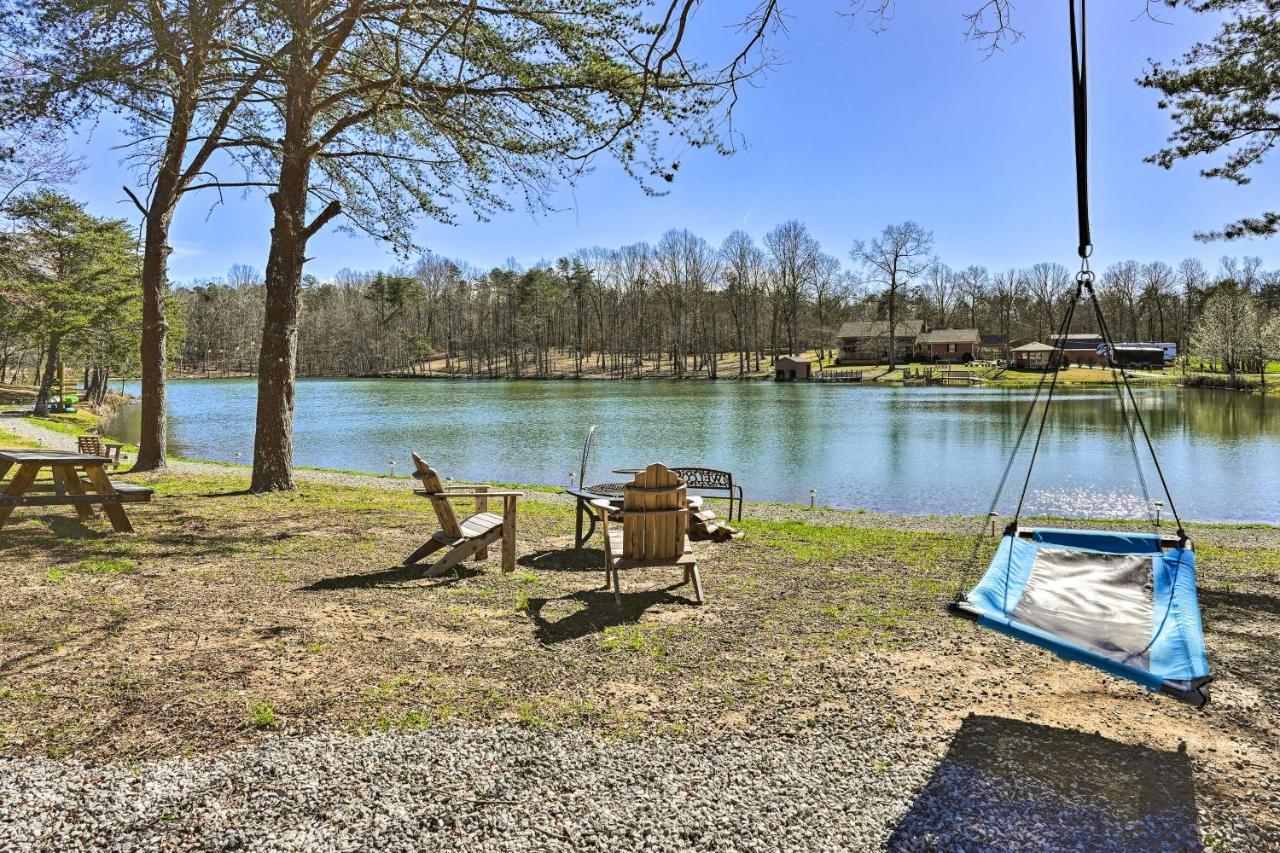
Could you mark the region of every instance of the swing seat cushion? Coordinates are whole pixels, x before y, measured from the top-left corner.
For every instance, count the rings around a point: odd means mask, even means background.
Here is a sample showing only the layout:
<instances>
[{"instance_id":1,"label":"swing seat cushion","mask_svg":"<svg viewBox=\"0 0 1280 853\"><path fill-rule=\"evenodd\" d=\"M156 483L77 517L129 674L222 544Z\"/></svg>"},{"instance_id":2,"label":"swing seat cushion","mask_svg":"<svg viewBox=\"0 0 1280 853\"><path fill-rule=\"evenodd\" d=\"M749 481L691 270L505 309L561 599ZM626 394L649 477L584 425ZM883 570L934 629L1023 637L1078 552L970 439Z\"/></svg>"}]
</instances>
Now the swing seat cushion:
<instances>
[{"instance_id":1,"label":"swing seat cushion","mask_svg":"<svg viewBox=\"0 0 1280 853\"><path fill-rule=\"evenodd\" d=\"M1004 537L983 579L956 606L959 612L989 627L1075 660L1201 706L1208 699L1202 687L1210 678L1197 599L1194 550L1186 546L1164 549L1159 535L1051 529L1037 529Z\"/></svg>"}]
</instances>

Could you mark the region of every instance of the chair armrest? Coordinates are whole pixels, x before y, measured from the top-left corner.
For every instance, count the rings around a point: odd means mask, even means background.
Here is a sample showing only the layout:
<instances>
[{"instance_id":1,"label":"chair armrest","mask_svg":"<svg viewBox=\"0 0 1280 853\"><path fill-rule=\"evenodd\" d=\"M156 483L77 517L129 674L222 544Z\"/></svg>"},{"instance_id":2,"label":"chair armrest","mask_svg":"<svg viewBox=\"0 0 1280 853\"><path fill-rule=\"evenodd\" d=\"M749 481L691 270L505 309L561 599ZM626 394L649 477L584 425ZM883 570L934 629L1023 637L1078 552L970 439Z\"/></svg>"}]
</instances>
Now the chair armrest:
<instances>
[{"instance_id":1,"label":"chair armrest","mask_svg":"<svg viewBox=\"0 0 1280 853\"><path fill-rule=\"evenodd\" d=\"M518 497L525 496L523 492L511 490L497 490L489 491L467 490L452 490L436 494L447 499L458 498L493 497ZM424 494L432 494L418 490L414 491Z\"/></svg>"},{"instance_id":2,"label":"chair armrest","mask_svg":"<svg viewBox=\"0 0 1280 853\"><path fill-rule=\"evenodd\" d=\"M606 513L615 511L615 507L609 500L601 498L589 500L589 504L597 509Z\"/></svg>"}]
</instances>

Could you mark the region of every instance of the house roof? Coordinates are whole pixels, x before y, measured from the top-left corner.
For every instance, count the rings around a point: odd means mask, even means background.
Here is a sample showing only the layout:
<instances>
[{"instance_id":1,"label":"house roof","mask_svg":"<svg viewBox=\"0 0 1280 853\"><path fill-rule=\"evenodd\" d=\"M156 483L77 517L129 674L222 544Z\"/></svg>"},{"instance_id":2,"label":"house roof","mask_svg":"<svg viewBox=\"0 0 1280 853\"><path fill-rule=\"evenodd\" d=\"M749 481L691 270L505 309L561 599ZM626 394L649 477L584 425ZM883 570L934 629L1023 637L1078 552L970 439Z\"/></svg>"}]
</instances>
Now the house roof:
<instances>
[{"instance_id":1,"label":"house roof","mask_svg":"<svg viewBox=\"0 0 1280 853\"><path fill-rule=\"evenodd\" d=\"M887 338L889 334L889 324L887 320L877 320L873 321L853 321L844 323L840 328L837 334L837 338ZM923 321L919 319L905 318L895 321L895 335L899 338L917 337L923 329Z\"/></svg>"},{"instance_id":2,"label":"house roof","mask_svg":"<svg viewBox=\"0 0 1280 853\"><path fill-rule=\"evenodd\" d=\"M1012 349L1011 352L1016 352L1035 353L1039 352L1044 353L1058 351L1058 348L1038 342L1034 341Z\"/></svg>"},{"instance_id":3,"label":"house roof","mask_svg":"<svg viewBox=\"0 0 1280 853\"><path fill-rule=\"evenodd\" d=\"M800 364L811 365L813 362L809 359L791 355L784 355L777 358L777 363L786 362L798 365Z\"/></svg>"},{"instance_id":4,"label":"house roof","mask_svg":"<svg viewBox=\"0 0 1280 853\"><path fill-rule=\"evenodd\" d=\"M938 329L921 334L918 339L919 344L956 344L965 343L976 344L981 340L977 329Z\"/></svg>"},{"instance_id":5,"label":"house roof","mask_svg":"<svg viewBox=\"0 0 1280 853\"><path fill-rule=\"evenodd\" d=\"M1060 337L1052 333L1049 341L1055 341L1065 350L1091 350L1102 343L1102 334L1080 333L1066 334Z\"/></svg>"}]
</instances>

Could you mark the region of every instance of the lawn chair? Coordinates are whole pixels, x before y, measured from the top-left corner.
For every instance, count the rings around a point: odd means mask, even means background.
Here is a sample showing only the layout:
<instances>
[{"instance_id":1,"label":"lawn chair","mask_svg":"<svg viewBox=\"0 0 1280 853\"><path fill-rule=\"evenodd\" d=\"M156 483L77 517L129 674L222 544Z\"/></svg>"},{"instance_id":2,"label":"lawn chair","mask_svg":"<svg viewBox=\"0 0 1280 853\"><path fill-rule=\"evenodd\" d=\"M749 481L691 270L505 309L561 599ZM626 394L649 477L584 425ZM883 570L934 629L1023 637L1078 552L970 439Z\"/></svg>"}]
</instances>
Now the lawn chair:
<instances>
[{"instance_id":1,"label":"lawn chair","mask_svg":"<svg viewBox=\"0 0 1280 853\"><path fill-rule=\"evenodd\" d=\"M606 585L613 588L616 604L621 604L619 569L670 566L684 568L684 583L693 582L696 602L703 603L701 583L696 560L688 536L689 513L685 482L663 465L655 462L636 475L633 481L624 486L621 530L615 524L610 528L610 513L618 511L606 500L594 501L603 531L606 571Z\"/></svg>"},{"instance_id":2,"label":"lawn chair","mask_svg":"<svg viewBox=\"0 0 1280 853\"><path fill-rule=\"evenodd\" d=\"M112 442L104 442L98 435L82 435L77 437L77 448L79 453L89 455L104 457L111 460L109 467L119 468L120 462L120 457L122 445Z\"/></svg>"},{"instance_id":3,"label":"lawn chair","mask_svg":"<svg viewBox=\"0 0 1280 853\"><path fill-rule=\"evenodd\" d=\"M435 576L449 572L471 556L481 562L488 557L488 546L501 539L501 564L503 571L513 571L515 566L515 541L517 501L523 492L491 489L486 486L444 487L437 472L414 452L415 476L422 484L414 493L429 498L441 527L430 539L405 559L404 565L412 565L438 550L448 548L448 552L427 569L426 576ZM475 513L459 521L450 501L460 498L475 499ZM488 512L488 499L498 497L503 499L502 515Z\"/></svg>"}]
</instances>

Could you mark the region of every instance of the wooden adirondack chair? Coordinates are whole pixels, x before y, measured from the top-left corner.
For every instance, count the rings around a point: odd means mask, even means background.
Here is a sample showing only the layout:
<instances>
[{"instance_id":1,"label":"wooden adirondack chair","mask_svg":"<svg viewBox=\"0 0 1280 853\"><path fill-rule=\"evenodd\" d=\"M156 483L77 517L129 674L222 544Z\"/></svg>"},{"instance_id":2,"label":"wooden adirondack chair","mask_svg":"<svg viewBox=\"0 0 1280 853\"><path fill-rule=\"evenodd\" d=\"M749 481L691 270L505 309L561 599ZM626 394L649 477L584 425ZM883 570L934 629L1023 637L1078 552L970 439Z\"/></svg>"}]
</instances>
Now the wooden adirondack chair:
<instances>
[{"instance_id":1,"label":"wooden adirondack chair","mask_svg":"<svg viewBox=\"0 0 1280 853\"><path fill-rule=\"evenodd\" d=\"M119 467L122 445L114 442L104 442L100 436L94 435L77 436L78 453L105 457L111 460L110 467Z\"/></svg>"},{"instance_id":2,"label":"wooden adirondack chair","mask_svg":"<svg viewBox=\"0 0 1280 853\"><path fill-rule=\"evenodd\" d=\"M636 475L633 481L624 486L621 530L615 523L611 529L610 514L618 515L616 507L604 500L592 502L599 515L605 542L606 585L613 588L616 603L621 604L619 569L670 566L684 568L684 583L693 582L696 602L703 603L701 582L696 559L688 537L689 513L685 482L663 465L655 462Z\"/></svg>"},{"instance_id":3,"label":"wooden adirondack chair","mask_svg":"<svg viewBox=\"0 0 1280 853\"><path fill-rule=\"evenodd\" d=\"M413 565L432 553L445 548L450 549L427 569L426 576L434 576L448 572L470 557L482 562L488 555L488 546L501 539L501 563L503 571L513 571L515 566L515 543L517 499L524 494L518 491L496 490L483 486L445 487L436 471L417 454L413 453L414 475L422 484L414 493L430 499L441 528L430 539L405 559L404 565ZM459 520L450 502L459 498L475 499L476 512ZM503 510L501 515L488 512L489 498L502 498Z\"/></svg>"}]
</instances>

